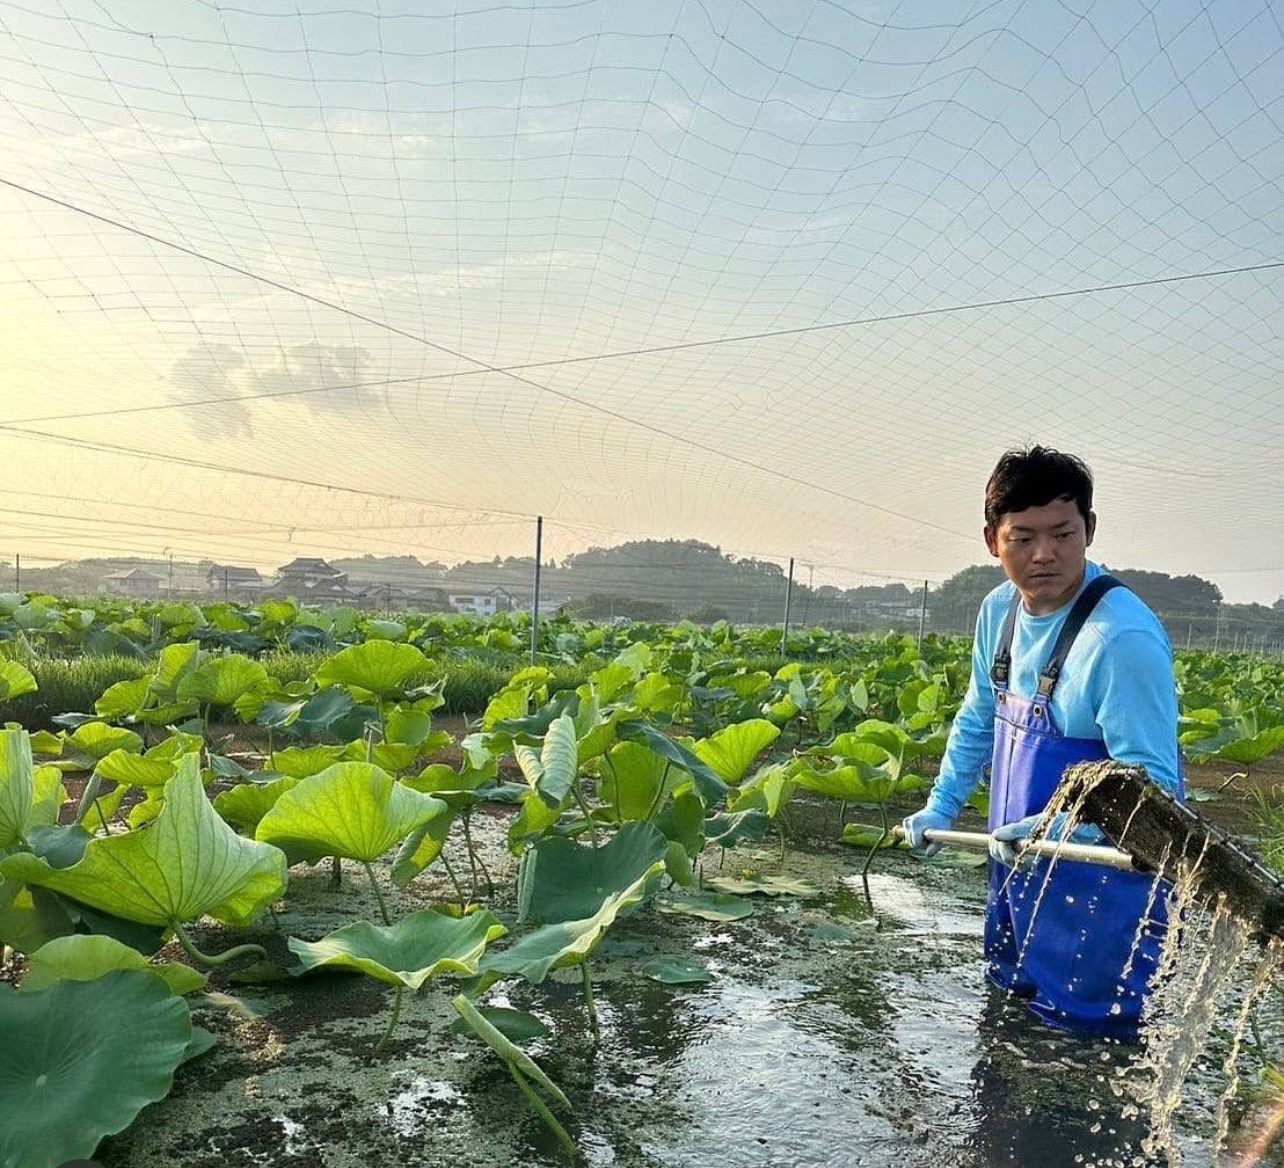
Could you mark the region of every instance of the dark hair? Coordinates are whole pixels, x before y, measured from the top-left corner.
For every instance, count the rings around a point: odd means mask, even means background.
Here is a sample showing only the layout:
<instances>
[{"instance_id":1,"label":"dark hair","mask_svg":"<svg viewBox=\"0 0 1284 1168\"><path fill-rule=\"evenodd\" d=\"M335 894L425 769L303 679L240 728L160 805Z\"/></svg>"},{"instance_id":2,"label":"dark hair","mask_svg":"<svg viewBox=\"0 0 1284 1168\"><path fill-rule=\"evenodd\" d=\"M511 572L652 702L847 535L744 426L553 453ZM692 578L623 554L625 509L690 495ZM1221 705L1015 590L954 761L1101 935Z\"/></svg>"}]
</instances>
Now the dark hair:
<instances>
[{"instance_id":1,"label":"dark hair","mask_svg":"<svg viewBox=\"0 0 1284 1168\"><path fill-rule=\"evenodd\" d=\"M1074 502L1087 524L1092 507L1093 483L1091 471L1080 458L1038 445L1025 450L1015 449L1004 452L990 476L985 490L985 522L990 529L997 529L1003 515L1061 500Z\"/></svg>"}]
</instances>

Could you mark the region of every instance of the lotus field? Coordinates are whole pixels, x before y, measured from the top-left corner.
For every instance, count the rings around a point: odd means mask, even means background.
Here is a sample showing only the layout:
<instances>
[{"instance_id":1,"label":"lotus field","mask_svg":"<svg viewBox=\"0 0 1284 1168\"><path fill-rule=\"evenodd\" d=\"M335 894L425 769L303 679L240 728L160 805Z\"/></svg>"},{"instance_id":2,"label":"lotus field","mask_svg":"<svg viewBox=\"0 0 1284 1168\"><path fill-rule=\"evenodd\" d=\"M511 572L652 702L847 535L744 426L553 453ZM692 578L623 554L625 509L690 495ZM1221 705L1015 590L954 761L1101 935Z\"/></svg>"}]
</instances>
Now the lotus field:
<instances>
[{"instance_id":1,"label":"lotus field","mask_svg":"<svg viewBox=\"0 0 1284 1168\"><path fill-rule=\"evenodd\" d=\"M482 1067L468 1089L511 1101L526 1140L511 1162L662 1163L653 1150L608 1148L581 1113L584 1067L615 1042L630 991L613 989L608 1010L594 969L628 955L639 933L664 938L627 968L673 1014L719 970L708 954L752 914L783 920L819 888L811 853L828 850L847 874L851 917L878 926L881 852L893 844L889 826L928 789L969 676L966 639L856 638L819 630L795 632L782 647L780 630L545 622L532 653L529 617L508 615L487 622L425 614L383 618L271 600L259 606L74 602L12 595L0 598L0 876L0 1168L53 1168L77 1157L133 1164L128 1148L181 1094L198 1112L204 1065L229 1043L247 1049L236 1090L292 1059L269 1009L343 1001L326 987L342 986L359 1008L337 1021L346 1062L401 1083L455 1081L434 1065ZM1254 770L1284 745L1284 663L1243 655L1178 653L1183 751L1220 785L1254 784ZM174 1163L361 1163L301 1138L281 1119L262 1159L249 1151L262 1132L175 1153ZM421 1162L483 1163L489 1110L476 1098L472 1152L450 1144L449 1126L417 1130ZM756 955L768 994L794 992L765 951Z\"/></svg>"}]
</instances>

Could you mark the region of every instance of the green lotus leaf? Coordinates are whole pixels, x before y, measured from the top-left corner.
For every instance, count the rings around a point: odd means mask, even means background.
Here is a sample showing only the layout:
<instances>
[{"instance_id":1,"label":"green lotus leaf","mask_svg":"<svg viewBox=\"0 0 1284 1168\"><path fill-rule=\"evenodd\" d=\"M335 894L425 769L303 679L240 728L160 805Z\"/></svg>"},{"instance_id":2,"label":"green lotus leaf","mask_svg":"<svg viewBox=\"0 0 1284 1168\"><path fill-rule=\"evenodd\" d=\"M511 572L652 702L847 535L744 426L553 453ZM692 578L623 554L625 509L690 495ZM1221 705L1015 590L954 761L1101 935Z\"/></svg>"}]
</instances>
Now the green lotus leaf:
<instances>
[{"instance_id":1,"label":"green lotus leaf","mask_svg":"<svg viewBox=\"0 0 1284 1168\"><path fill-rule=\"evenodd\" d=\"M156 976L168 986L171 992L180 996L203 989L207 981L207 976L182 963L152 964L138 951L108 936L78 934L52 940L30 954L28 967L20 987L20 992L31 992L45 989L61 980L91 981L116 970L139 970Z\"/></svg>"},{"instance_id":2,"label":"green lotus leaf","mask_svg":"<svg viewBox=\"0 0 1284 1168\"><path fill-rule=\"evenodd\" d=\"M175 774L175 763L169 760L149 758L122 750L115 750L103 758L94 770L99 777L129 786L162 787Z\"/></svg>"},{"instance_id":3,"label":"green lotus leaf","mask_svg":"<svg viewBox=\"0 0 1284 1168\"><path fill-rule=\"evenodd\" d=\"M621 721L616 728L620 739L642 742L662 757L684 770L691 776L697 792L706 805L712 806L727 794L728 788L719 775L692 751L674 740L657 727L643 720Z\"/></svg>"},{"instance_id":4,"label":"green lotus leaf","mask_svg":"<svg viewBox=\"0 0 1284 1168\"><path fill-rule=\"evenodd\" d=\"M894 788L895 780L875 764L855 760L828 770L804 764L797 766L792 775L797 785L829 797L847 801L882 803ZM886 757L880 748L868 745L871 756Z\"/></svg>"},{"instance_id":5,"label":"green lotus leaf","mask_svg":"<svg viewBox=\"0 0 1284 1168\"><path fill-rule=\"evenodd\" d=\"M62 775L58 768L51 766L42 766L36 768L33 774L33 800L28 822L29 828L48 826L52 827L58 823L61 808L67 800L67 793L62 784Z\"/></svg>"},{"instance_id":6,"label":"green lotus leaf","mask_svg":"<svg viewBox=\"0 0 1284 1168\"><path fill-rule=\"evenodd\" d=\"M417 747L424 743L432 732L432 714L426 711L400 705L388 712L384 729L385 742L405 744Z\"/></svg>"},{"instance_id":7,"label":"green lotus leaf","mask_svg":"<svg viewBox=\"0 0 1284 1168\"><path fill-rule=\"evenodd\" d=\"M602 765L601 797L603 801L616 812L619 821L642 820L651 816L664 805L666 796L688 778L686 772L676 768L642 743L627 741L618 743L611 749L607 757L609 765Z\"/></svg>"},{"instance_id":8,"label":"green lotus leaf","mask_svg":"<svg viewBox=\"0 0 1284 1168\"><path fill-rule=\"evenodd\" d=\"M794 780L791 768L784 764L776 764L765 768L743 783L728 801L728 811L735 812L752 809L760 810L773 820L792 795Z\"/></svg>"},{"instance_id":9,"label":"green lotus leaf","mask_svg":"<svg viewBox=\"0 0 1284 1168\"><path fill-rule=\"evenodd\" d=\"M23 840L30 825L34 804L34 768L29 737L19 726L9 724L0 733L0 850L11 847Z\"/></svg>"},{"instance_id":10,"label":"green lotus leaf","mask_svg":"<svg viewBox=\"0 0 1284 1168\"><path fill-rule=\"evenodd\" d=\"M33 854L15 854L0 862L0 874L65 894L93 908L145 925L172 926L207 915L234 925L249 922L283 893L286 885L286 859L278 849L240 837L220 819L205 796L195 755L185 755L164 791L164 805L150 829L90 840L78 862L60 870Z\"/></svg>"},{"instance_id":11,"label":"green lotus leaf","mask_svg":"<svg viewBox=\"0 0 1284 1168\"><path fill-rule=\"evenodd\" d=\"M151 678L141 677L125 681L119 681L105 689L94 704L94 712L101 718L107 718L114 722L128 717L143 704L147 697L147 690L151 683Z\"/></svg>"},{"instance_id":12,"label":"green lotus leaf","mask_svg":"<svg viewBox=\"0 0 1284 1168\"><path fill-rule=\"evenodd\" d=\"M431 664L421 650L408 644L385 641L370 641L343 650L323 663L314 675L319 687L338 685L368 693L385 700L402 694L409 680L429 672Z\"/></svg>"},{"instance_id":13,"label":"green lotus leaf","mask_svg":"<svg viewBox=\"0 0 1284 1168\"><path fill-rule=\"evenodd\" d=\"M734 786L742 780L759 754L779 736L781 729L765 719L753 719L728 726L706 739L696 742L694 753L727 783Z\"/></svg>"},{"instance_id":14,"label":"green lotus leaf","mask_svg":"<svg viewBox=\"0 0 1284 1168\"><path fill-rule=\"evenodd\" d=\"M412 831L402 843L394 859L391 871L391 879L396 887L404 887L437 859L441 853L456 815L449 801L444 800L450 810L448 814L438 816Z\"/></svg>"},{"instance_id":15,"label":"green lotus leaf","mask_svg":"<svg viewBox=\"0 0 1284 1168\"><path fill-rule=\"evenodd\" d=\"M816 886L805 880L777 875L757 875L749 877L710 877L705 882L708 886L722 892L738 895L796 896L807 897L819 895L820 891Z\"/></svg>"},{"instance_id":16,"label":"green lotus leaf","mask_svg":"<svg viewBox=\"0 0 1284 1168\"><path fill-rule=\"evenodd\" d=\"M479 966L479 986L484 989L505 976L518 975L537 985L553 970L581 964L592 954L618 916L637 905L649 895L647 879L641 879L620 892L607 896L595 914L587 918L544 925L528 933L513 945L499 953L488 953Z\"/></svg>"},{"instance_id":17,"label":"green lotus leaf","mask_svg":"<svg viewBox=\"0 0 1284 1168\"><path fill-rule=\"evenodd\" d=\"M64 739L59 735L54 734L46 730L40 730L31 734L30 738L33 755L39 755L56 757L62 753L64 746Z\"/></svg>"},{"instance_id":18,"label":"green lotus leaf","mask_svg":"<svg viewBox=\"0 0 1284 1168\"><path fill-rule=\"evenodd\" d=\"M716 922L726 922L750 916L755 911L752 903L744 898L730 894L704 891L691 893L671 895L655 904L661 913L692 916L705 920Z\"/></svg>"},{"instance_id":19,"label":"green lotus leaf","mask_svg":"<svg viewBox=\"0 0 1284 1168\"><path fill-rule=\"evenodd\" d=\"M1284 725L1267 729L1251 737L1238 739L1227 743L1218 748L1212 756L1245 766L1252 766L1266 758L1284 746Z\"/></svg>"},{"instance_id":20,"label":"green lotus leaf","mask_svg":"<svg viewBox=\"0 0 1284 1168\"><path fill-rule=\"evenodd\" d=\"M315 943L290 937L287 945L301 960L304 972L323 967L359 971L387 983L417 990L430 978L445 973L473 976L478 972L478 964L488 944L508 931L489 911L479 911L457 919L429 908L412 914L385 928L362 922L340 928Z\"/></svg>"},{"instance_id":21,"label":"green lotus leaf","mask_svg":"<svg viewBox=\"0 0 1284 1168\"><path fill-rule=\"evenodd\" d=\"M518 879L519 921L540 924L593 918L606 900L637 892L633 904L643 898L643 891L637 891L663 870L668 843L662 833L650 823L634 822L625 825L607 844L595 848L560 837L542 838L524 853Z\"/></svg>"},{"instance_id":22,"label":"green lotus leaf","mask_svg":"<svg viewBox=\"0 0 1284 1168\"><path fill-rule=\"evenodd\" d=\"M514 749L515 757L528 783L550 809L560 807L570 791L578 772L578 747L573 719L564 713L550 724L539 753L530 747L518 744Z\"/></svg>"},{"instance_id":23,"label":"green lotus leaf","mask_svg":"<svg viewBox=\"0 0 1284 1168\"><path fill-rule=\"evenodd\" d=\"M253 832L266 813L272 809L283 794L297 786L302 780L289 776L284 776L267 784L244 783L221 793L213 800L214 809L224 820L246 832Z\"/></svg>"},{"instance_id":24,"label":"green lotus leaf","mask_svg":"<svg viewBox=\"0 0 1284 1168\"><path fill-rule=\"evenodd\" d=\"M754 807L743 810L715 814L706 819L704 831L707 842L722 848L730 848L746 842L757 842L761 840L770 826L770 819L762 809Z\"/></svg>"},{"instance_id":25,"label":"green lotus leaf","mask_svg":"<svg viewBox=\"0 0 1284 1168\"><path fill-rule=\"evenodd\" d=\"M399 642L406 640L407 632L407 626L401 621L370 618L364 622L364 629L368 640L374 641L379 640Z\"/></svg>"},{"instance_id":26,"label":"green lotus leaf","mask_svg":"<svg viewBox=\"0 0 1284 1168\"><path fill-rule=\"evenodd\" d=\"M314 745L305 748L293 747L272 753L268 758L267 765L269 769L283 775L301 779L320 773L341 760L347 751L347 746Z\"/></svg>"},{"instance_id":27,"label":"green lotus leaf","mask_svg":"<svg viewBox=\"0 0 1284 1168\"><path fill-rule=\"evenodd\" d=\"M416 746L400 743L377 743L370 751L370 762L384 770L395 773L409 768L419 756L421 750ZM362 757L356 761L364 761L366 751L362 744L357 743Z\"/></svg>"},{"instance_id":28,"label":"green lotus leaf","mask_svg":"<svg viewBox=\"0 0 1284 1168\"><path fill-rule=\"evenodd\" d=\"M62 980L46 990L27 994L0 987L0 1034L4 1034L4 1058L0 1062L0 1163L9 1168L49 1168L92 1156L103 1137L124 1130L146 1105L166 1097L193 1035L188 1007L154 976L134 971L118 971L91 982Z\"/></svg>"},{"instance_id":29,"label":"green lotus leaf","mask_svg":"<svg viewBox=\"0 0 1284 1168\"><path fill-rule=\"evenodd\" d=\"M185 754L199 753L205 746L203 735L176 731L146 751L144 757L148 759L173 762Z\"/></svg>"},{"instance_id":30,"label":"green lotus leaf","mask_svg":"<svg viewBox=\"0 0 1284 1168\"><path fill-rule=\"evenodd\" d=\"M888 848L896 846L899 840L890 830L886 831L877 826L854 823L844 825L839 842L853 846L868 849L877 847Z\"/></svg>"},{"instance_id":31,"label":"green lotus leaf","mask_svg":"<svg viewBox=\"0 0 1284 1168\"><path fill-rule=\"evenodd\" d=\"M74 733L65 736L66 744L74 752L97 761L118 750L136 754L143 749L143 741L140 735L130 730L95 721L87 723L77 728Z\"/></svg>"},{"instance_id":32,"label":"green lotus leaf","mask_svg":"<svg viewBox=\"0 0 1284 1168\"><path fill-rule=\"evenodd\" d=\"M32 673L19 663L8 659L0 659L0 701L6 701L38 690L38 685Z\"/></svg>"},{"instance_id":33,"label":"green lotus leaf","mask_svg":"<svg viewBox=\"0 0 1284 1168\"><path fill-rule=\"evenodd\" d=\"M195 702L202 706L231 707L241 696L266 689L272 684L263 665L244 656L234 654L209 660L184 675L177 685L176 697L179 702Z\"/></svg>"},{"instance_id":34,"label":"green lotus leaf","mask_svg":"<svg viewBox=\"0 0 1284 1168\"><path fill-rule=\"evenodd\" d=\"M486 1006L477 1008L477 1012L511 1042L520 1043L550 1035L550 1029L536 1016L527 1012L507 1007ZM467 1034L473 1033L466 1021L461 1018L451 1025L452 1032Z\"/></svg>"},{"instance_id":35,"label":"green lotus leaf","mask_svg":"<svg viewBox=\"0 0 1284 1168\"><path fill-rule=\"evenodd\" d=\"M643 976L663 984L676 985L697 985L708 984L714 980L713 975L706 967L675 958L655 958L641 966L638 971Z\"/></svg>"},{"instance_id":36,"label":"green lotus leaf","mask_svg":"<svg viewBox=\"0 0 1284 1168\"><path fill-rule=\"evenodd\" d=\"M373 764L352 762L336 764L319 774L310 776L282 795L257 826L256 839L281 847L292 859L313 863L329 855L368 862L382 855L422 825L447 812L447 805L439 799L413 791Z\"/></svg>"},{"instance_id":37,"label":"green lotus leaf","mask_svg":"<svg viewBox=\"0 0 1284 1168\"><path fill-rule=\"evenodd\" d=\"M69 916L63 901L45 890L29 888L15 880L0 880L0 942L22 953L30 953L53 939L70 934L74 931L75 923Z\"/></svg>"}]
</instances>

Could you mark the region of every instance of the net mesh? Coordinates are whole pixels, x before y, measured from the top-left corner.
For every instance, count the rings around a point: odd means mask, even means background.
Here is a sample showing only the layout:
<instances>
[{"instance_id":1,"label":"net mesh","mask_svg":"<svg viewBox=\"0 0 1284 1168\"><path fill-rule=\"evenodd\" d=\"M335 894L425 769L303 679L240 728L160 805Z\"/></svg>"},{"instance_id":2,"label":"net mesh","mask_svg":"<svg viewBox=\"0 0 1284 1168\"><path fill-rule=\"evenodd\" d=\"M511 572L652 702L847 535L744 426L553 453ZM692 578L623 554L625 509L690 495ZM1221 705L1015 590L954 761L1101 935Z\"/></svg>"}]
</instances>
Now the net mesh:
<instances>
[{"instance_id":1,"label":"net mesh","mask_svg":"<svg viewBox=\"0 0 1284 1168\"><path fill-rule=\"evenodd\" d=\"M565 3L463 4L432 14L404 1L4 1L0 3L0 345L6 357L0 437L0 541L31 564L87 555L232 562L269 570L296 556L408 555L444 563L532 555L532 517L557 525L553 559L632 539L701 540L741 556L808 566L816 587L939 580L980 557L980 488L1002 448L1037 440L1081 453L1096 470L1103 521L1096 551L1111 564L1213 578L1229 598L1271 600L1284 589L1278 542L1261 538L1284 514L1284 395L1280 349L1281 23L1268 2L878 4L572 0Z\"/></svg>"}]
</instances>

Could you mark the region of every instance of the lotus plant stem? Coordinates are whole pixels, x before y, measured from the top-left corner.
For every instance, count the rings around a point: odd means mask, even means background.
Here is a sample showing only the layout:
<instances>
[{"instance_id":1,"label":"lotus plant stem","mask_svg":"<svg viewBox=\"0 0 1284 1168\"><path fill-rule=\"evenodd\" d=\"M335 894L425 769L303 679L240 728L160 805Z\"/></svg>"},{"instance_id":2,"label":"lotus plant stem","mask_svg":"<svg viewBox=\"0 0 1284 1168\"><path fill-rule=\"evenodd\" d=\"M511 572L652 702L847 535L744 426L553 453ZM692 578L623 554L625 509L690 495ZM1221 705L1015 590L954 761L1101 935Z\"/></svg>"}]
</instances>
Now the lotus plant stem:
<instances>
[{"instance_id":1,"label":"lotus plant stem","mask_svg":"<svg viewBox=\"0 0 1284 1168\"><path fill-rule=\"evenodd\" d=\"M616 821L619 822L623 819L620 801L620 786L618 777L608 752L602 756L603 763L611 775L613 782L613 802Z\"/></svg>"},{"instance_id":2,"label":"lotus plant stem","mask_svg":"<svg viewBox=\"0 0 1284 1168\"><path fill-rule=\"evenodd\" d=\"M575 798L588 825L591 840L594 847L598 847L598 837L594 820L585 800L578 779L572 782L571 788Z\"/></svg>"},{"instance_id":3,"label":"lotus plant stem","mask_svg":"<svg viewBox=\"0 0 1284 1168\"><path fill-rule=\"evenodd\" d=\"M392 1011L386 1028L381 1038L374 1048L374 1054L379 1055L388 1043L399 1020L403 1001L404 987L400 984L395 987Z\"/></svg>"},{"instance_id":4,"label":"lotus plant stem","mask_svg":"<svg viewBox=\"0 0 1284 1168\"><path fill-rule=\"evenodd\" d=\"M664 769L655 795L648 810L646 820L653 820L660 808L662 801L668 792L667 781L671 764L666 760ZM617 795L618 793L618 782L617 784Z\"/></svg>"},{"instance_id":5,"label":"lotus plant stem","mask_svg":"<svg viewBox=\"0 0 1284 1168\"><path fill-rule=\"evenodd\" d=\"M466 906L471 902L464 894L462 887L450 863L443 847L440 857L443 866L454 888L460 904Z\"/></svg>"},{"instance_id":6,"label":"lotus plant stem","mask_svg":"<svg viewBox=\"0 0 1284 1168\"><path fill-rule=\"evenodd\" d=\"M341 861L338 856L332 857L331 876L331 886L336 889L340 886L342 876Z\"/></svg>"},{"instance_id":7,"label":"lotus plant stem","mask_svg":"<svg viewBox=\"0 0 1284 1168\"><path fill-rule=\"evenodd\" d=\"M506 1062L507 1069L517 1085L541 1119L557 1139L572 1161L579 1163L582 1159L579 1149L566 1131L543 1101L528 1083L520 1071L512 1063Z\"/></svg>"},{"instance_id":8,"label":"lotus plant stem","mask_svg":"<svg viewBox=\"0 0 1284 1168\"><path fill-rule=\"evenodd\" d=\"M370 861L363 861L363 865L370 881L371 887L375 895L384 925L388 927L391 923L385 899Z\"/></svg>"},{"instance_id":9,"label":"lotus plant stem","mask_svg":"<svg viewBox=\"0 0 1284 1168\"><path fill-rule=\"evenodd\" d=\"M572 1109L569 1101L560 1089L524 1051L506 1037L480 1013L466 995L458 994L451 1004L473 1031L505 1061L539 1084L554 1100L557 1104L570 1113Z\"/></svg>"},{"instance_id":10,"label":"lotus plant stem","mask_svg":"<svg viewBox=\"0 0 1284 1168\"><path fill-rule=\"evenodd\" d=\"M596 1010L588 960L584 960L581 965L584 1000L592 1034L595 1044L600 1042L600 1029L598 1016Z\"/></svg>"},{"instance_id":11,"label":"lotus plant stem","mask_svg":"<svg viewBox=\"0 0 1284 1168\"><path fill-rule=\"evenodd\" d=\"M462 829L469 855L470 869L472 876L472 900L477 899L477 874L479 869L485 879L487 897L493 896L494 888L491 876L474 844L471 832L471 809L462 815Z\"/></svg>"},{"instance_id":12,"label":"lotus plant stem","mask_svg":"<svg viewBox=\"0 0 1284 1168\"><path fill-rule=\"evenodd\" d=\"M869 882L869 871L876 854L883 846L889 834L890 829L888 824L885 805L878 804L882 826L880 836L868 852L861 873L862 885L866 901L872 917L875 913Z\"/></svg>"},{"instance_id":13,"label":"lotus plant stem","mask_svg":"<svg viewBox=\"0 0 1284 1168\"><path fill-rule=\"evenodd\" d=\"M83 789L80 801L77 807L74 822L79 824L87 813L91 803L97 808L100 820L104 820L104 828L106 825L101 809L97 804L98 793L101 786L101 778L96 770L86 783Z\"/></svg>"},{"instance_id":14,"label":"lotus plant stem","mask_svg":"<svg viewBox=\"0 0 1284 1168\"><path fill-rule=\"evenodd\" d=\"M208 955L198 949L181 923L171 922L174 933L185 953L200 964L210 968L220 967L240 957L256 956L261 959L266 959L267 954L262 946L255 944L247 944L236 946L218 955Z\"/></svg>"}]
</instances>

